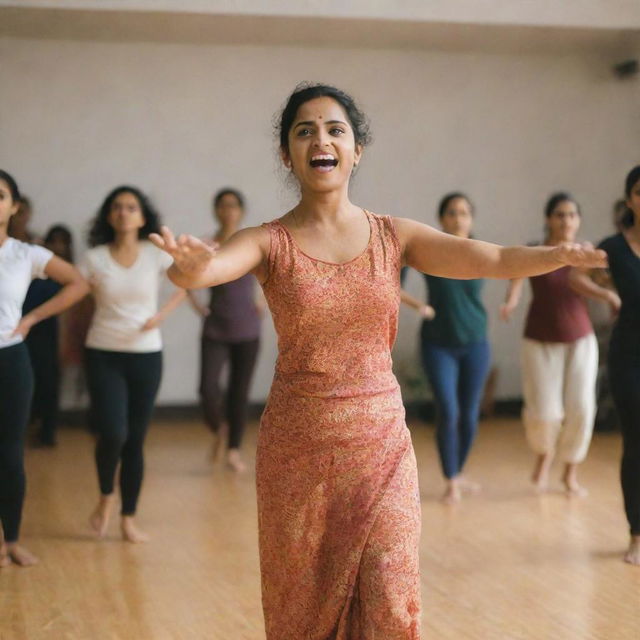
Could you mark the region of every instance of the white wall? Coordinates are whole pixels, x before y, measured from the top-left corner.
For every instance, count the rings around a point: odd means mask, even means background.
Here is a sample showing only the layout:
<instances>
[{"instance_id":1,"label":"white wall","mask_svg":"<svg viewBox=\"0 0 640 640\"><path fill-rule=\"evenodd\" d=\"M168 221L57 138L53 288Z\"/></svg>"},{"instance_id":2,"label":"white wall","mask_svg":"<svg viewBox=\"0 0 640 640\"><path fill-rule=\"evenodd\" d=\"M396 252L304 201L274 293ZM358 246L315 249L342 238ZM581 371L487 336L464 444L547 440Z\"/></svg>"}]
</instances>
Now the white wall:
<instances>
[{"instance_id":1,"label":"white wall","mask_svg":"<svg viewBox=\"0 0 640 640\"><path fill-rule=\"evenodd\" d=\"M450 189L465 189L477 205L476 237L504 243L524 242L541 236L543 202L552 190L570 189L583 205L585 238L597 239L608 233L611 202L620 195L625 172L640 160L639 82L617 80L609 74L610 60L576 55L560 57L306 48L71 42L0 38L0 165L12 172L35 202L37 231L62 220L80 233L108 190L123 181L136 184L151 195L169 224L178 229L199 234L209 230L208 204L212 192L221 185L235 185L247 193L250 225L282 214L294 199L277 168L271 118L300 80L330 81L356 95L372 120L375 142L367 153L353 189L355 201L375 211L433 222L437 198ZM196 396L198 321L185 306L169 320L165 329L166 368L160 403L191 402ZM505 398L519 395L518 343L524 308L509 327L499 326L496 314L504 283L490 283L486 292L495 357L501 371L499 394ZM266 397L276 350L273 329L267 325L253 399ZM416 350L417 319L403 310L397 358L413 358ZM421 280L414 275L408 285L420 293Z\"/></svg>"}]
</instances>

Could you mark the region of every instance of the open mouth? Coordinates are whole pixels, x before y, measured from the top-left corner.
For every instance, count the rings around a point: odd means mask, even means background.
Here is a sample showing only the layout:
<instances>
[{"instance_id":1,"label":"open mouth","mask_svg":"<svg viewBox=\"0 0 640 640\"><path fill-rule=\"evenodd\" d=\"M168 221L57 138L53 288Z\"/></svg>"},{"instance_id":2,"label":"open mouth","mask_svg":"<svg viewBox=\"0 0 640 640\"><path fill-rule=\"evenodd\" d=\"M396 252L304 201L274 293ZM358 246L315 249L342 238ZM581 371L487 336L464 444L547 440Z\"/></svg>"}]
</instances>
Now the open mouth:
<instances>
[{"instance_id":1,"label":"open mouth","mask_svg":"<svg viewBox=\"0 0 640 640\"><path fill-rule=\"evenodd\" d=\"M331 154L317 154L312 157L310 161L310 166L320 172L328 172L334 169L338 165L338 160Z\"/></svg>"}]
</instances>

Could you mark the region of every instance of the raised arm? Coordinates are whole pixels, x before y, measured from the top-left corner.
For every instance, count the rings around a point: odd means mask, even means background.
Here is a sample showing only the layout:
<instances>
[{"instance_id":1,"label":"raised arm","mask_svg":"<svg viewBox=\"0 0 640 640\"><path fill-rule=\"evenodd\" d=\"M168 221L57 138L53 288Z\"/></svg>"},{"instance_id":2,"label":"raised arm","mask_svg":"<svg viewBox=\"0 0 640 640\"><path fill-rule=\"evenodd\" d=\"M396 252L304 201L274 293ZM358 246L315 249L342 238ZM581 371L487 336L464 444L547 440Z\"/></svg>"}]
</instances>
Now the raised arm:
<instances>
[{"instance_id":1,"label":"raised arm","mask_svg":"<svg viewBox=\"0 0 640 640\"><path fill-rule=\"evenodd\" d=\"M214 286L235 280L250 272L255 274L260 281L265 281L267 272L266 266L270 243L269 231L261 227L252 227L239 231L217 250L191 235L181 235L177 239L168 227L162 227L162 235L151 234L149 238L155 245L169 254L175 260L167 273L172 282L181 288L192 289Z\"/></svg>"},{"instance_id":2,"label":"raised arm","mask_svg":"<svg viewBox=\"0 0 640 640\"><path fill-rule=\"evenodd\" d=\"M90 288L86 281L75 267L59 257L53 256L47 264L44 270L46 275L57 282L63 285L62 289L54 296L25 315L14 331L14 335L26 336L31 328L40 321L60 313L74 304L90 292Z\"/></svg>"},{"instance_id":3,"label":"raised arm","mask_svg":"<svg viewBox=\"0 0 640 640\"><path fill-rule=\"evenodd\" d=\"M409 219L395 218L394 221L406 264L420 271L438 276L459 279L489 278L506 279L521 278L538 275L552 271L566 265L591 268L606 267L606 253L590 246L566 243L552 247L528 247L522 246L506 247L482 241L460 238L436 230L429 226Z\"/></svg>"}]
</instances>

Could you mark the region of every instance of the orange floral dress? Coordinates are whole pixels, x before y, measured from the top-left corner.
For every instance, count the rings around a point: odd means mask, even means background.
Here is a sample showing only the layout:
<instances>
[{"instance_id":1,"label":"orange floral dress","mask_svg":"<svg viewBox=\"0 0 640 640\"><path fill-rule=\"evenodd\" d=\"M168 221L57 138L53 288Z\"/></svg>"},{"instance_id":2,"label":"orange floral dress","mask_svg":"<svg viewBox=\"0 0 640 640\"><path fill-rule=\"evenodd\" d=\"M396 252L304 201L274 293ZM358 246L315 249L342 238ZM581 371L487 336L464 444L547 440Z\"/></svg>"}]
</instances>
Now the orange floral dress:
<instances>
[{"instance_id":1,"label":"orange floral dress","mask_svg":"<svg viewBox=\"0 0 640 640\"><path fill-rule=\"evenodd\" d=\"M396 337L399 302L401 251L391 218L365 212L370 224L370 240L365 252L347 263L335 264L312 258L299 249L285 226L277 220L267 224L271 239L268 277L263 286L278 336L279 352L274 380L260 426L256 468L263 605L267 640L415 640L419 638L420 600L418 549L421 522L416 463L398 383L392 372L391 349Z\"/></svg>"}]
</instances>

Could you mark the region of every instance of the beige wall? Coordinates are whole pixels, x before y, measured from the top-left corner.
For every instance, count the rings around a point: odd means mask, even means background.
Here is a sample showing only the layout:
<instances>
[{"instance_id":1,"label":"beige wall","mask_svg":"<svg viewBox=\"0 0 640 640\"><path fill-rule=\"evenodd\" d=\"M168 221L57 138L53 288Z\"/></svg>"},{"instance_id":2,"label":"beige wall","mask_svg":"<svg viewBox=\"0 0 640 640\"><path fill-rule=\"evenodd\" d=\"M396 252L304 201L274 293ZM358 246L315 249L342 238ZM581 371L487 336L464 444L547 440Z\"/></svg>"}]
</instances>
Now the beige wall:
<instances>
[{"instance_id":1,"label":"beige wall","mask_svg":"<svg viewBox=\"0 0 640 640\"><path fill-rule=\"evenodd\" d=\"M319 16L325 17L471 23L484 24L541 25L605 28L640 28L640 6L637 0L431 0L299 0L167 0L89 0L0 0L0 6L67 9L189 12L220 15Z\"/></svg>"},{"instance_id":2,"label":"beige wall","mask_svg":"<svg viewBox=\"0 0 640 640\"><path fill-rule=\"evenodd\" d=\"M609 73L610 60L582 55L538 56L305 48L73 42L0 38L0 127L0 165L13 172L36 204L36 229L64 220L79 234L109 188L125 181L137 184L152 196L168 223L180 230L202 234L209 229L208 205L212 191L222 185L235 185L247 193L250 225L278 216L294 201L277 168L271 118L300 80L328 81L349 90L359 99L372 120L375 142L367 153L353 189L354 201L375 211L433 222L437 199L449 189L464 189L474 198L478 213L475 236L504 243L522 242L540 238L543 201L553 189L571 189L584 207L584 238L598 239L609 231L609 206L620 195L625 171L640 160L639 82L617 80ZM196 396L198 321L186 306L170 318L165 329L166 364L161 403L190 402ZM507 328L499 325L496 312L505 285L489 282L486 293L495 359L501 370L500 396L519 395L518 343L524 308ZM276 349L273 331L268 322L253 397L260 400L267 395ZM416 357L417 319L404 309L396 357L405 360ZM409 280L410 289L422 293L420 279L414 275Z\"/></svg>"}]
</instances>

